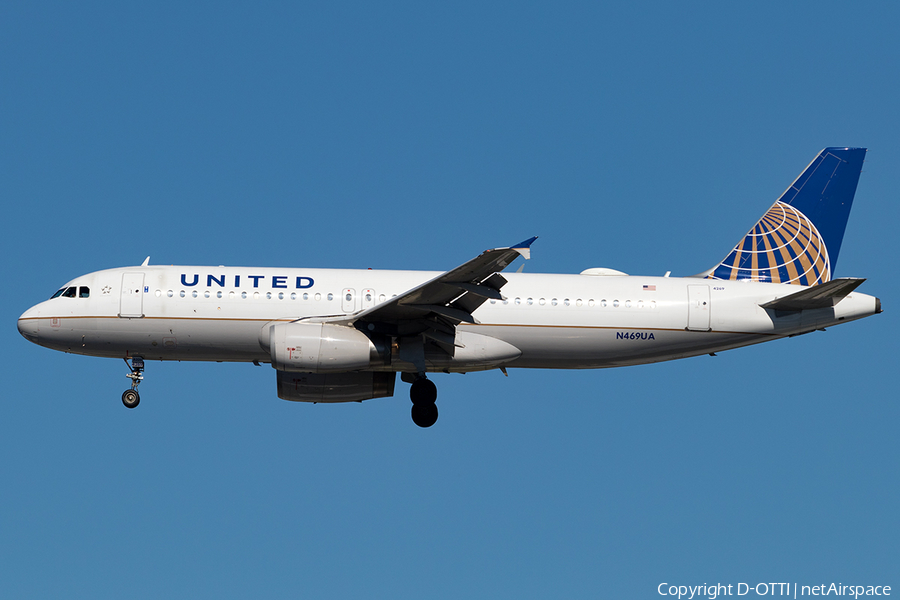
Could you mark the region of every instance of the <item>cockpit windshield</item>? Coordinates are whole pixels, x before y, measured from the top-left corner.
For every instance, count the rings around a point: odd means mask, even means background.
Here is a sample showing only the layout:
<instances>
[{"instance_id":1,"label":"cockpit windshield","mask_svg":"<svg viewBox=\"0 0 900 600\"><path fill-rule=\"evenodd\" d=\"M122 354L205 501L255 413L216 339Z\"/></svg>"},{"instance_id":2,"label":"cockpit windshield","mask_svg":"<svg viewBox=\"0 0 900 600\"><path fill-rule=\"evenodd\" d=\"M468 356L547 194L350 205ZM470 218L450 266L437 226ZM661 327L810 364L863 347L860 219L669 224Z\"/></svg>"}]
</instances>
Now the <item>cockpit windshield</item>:
<instances>
[{"instance_id":1,"label":"cockpit windshield","mask_svg":"<svg viewBox=\"0 0 900 600\"><path fill-rule=\"evenodd\" d=\"M75 285L70 287L66 287L59 290L51 296L51 300L58 297L73 298L77 297L82 298L88 298L90 295L90 289L85 286L76 287Z\"/></svg>"}]
</instances>

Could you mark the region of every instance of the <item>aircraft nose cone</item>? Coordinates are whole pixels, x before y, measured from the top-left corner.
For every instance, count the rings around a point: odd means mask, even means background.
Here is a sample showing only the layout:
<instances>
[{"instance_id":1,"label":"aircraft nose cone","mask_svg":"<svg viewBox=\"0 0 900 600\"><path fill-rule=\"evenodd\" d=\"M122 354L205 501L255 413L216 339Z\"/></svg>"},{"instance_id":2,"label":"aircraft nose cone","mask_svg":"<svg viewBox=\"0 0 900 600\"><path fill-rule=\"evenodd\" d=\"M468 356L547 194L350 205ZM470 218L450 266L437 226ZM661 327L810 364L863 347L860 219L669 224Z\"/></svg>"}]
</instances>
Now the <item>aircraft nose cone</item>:
<instances>
[{"instance_id":1,"label":"aircraft nose cone","mask_svg":"<svg viewBox=\"0 0 900 600\"><path fill-rule=\"evenodd\" d=\"M29 341L36 342L37 338L37 320L29 318L31 311L29 310L22 314L17 321L17 326L19 333Z\"/></svg>"}]
</instances>

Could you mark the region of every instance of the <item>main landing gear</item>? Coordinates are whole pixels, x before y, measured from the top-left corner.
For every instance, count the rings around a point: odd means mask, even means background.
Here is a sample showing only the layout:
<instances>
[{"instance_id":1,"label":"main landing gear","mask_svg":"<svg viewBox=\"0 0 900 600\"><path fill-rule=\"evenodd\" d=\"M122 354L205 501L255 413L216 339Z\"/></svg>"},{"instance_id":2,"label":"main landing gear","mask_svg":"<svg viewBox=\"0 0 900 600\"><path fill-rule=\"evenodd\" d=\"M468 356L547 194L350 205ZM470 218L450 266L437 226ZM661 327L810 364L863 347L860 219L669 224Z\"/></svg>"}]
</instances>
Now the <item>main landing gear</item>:
<instances>
[{"instance_id":1,"label":"main landing gear","mask_svg":"<svg viewBox=\"0 0 900 600\"><path fill-rule=\"evenodd\" d=\"M144 362L142 357L133 357L129 366L131 372L125 376L132 380L132 385L131 389L125 391L122 395L122 403L129 409L137 407L140 401L140 397L137 388L143 378ZM129 359L124 359L127 365Z\"/></svg>"},{"instance_id":2,"label":"main landing gear","mask_svg":"<svg viewBox=\"0 0 900 600\"><path fill-rule=\"evenodd\" d=\"M435 403L437 396L437 389L434 383L430 380L426 378L424 374L419 374L412 383L410 390L410 397L413 404L411 411L412 420L420 427L426 428L431 426L438 420L438 410Z\"/></svg>"}]
</instances>

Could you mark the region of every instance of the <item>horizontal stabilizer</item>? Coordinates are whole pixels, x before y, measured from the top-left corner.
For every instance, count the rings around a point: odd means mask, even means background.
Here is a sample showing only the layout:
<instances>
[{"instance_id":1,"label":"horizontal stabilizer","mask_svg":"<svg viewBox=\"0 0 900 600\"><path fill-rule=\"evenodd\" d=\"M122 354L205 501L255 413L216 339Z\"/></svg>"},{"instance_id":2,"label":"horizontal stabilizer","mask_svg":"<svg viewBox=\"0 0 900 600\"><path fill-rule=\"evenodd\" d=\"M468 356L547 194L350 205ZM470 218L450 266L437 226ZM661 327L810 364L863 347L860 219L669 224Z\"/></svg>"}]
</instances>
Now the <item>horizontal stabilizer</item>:
<instances>
[{"instance_id":1,"label":"horizontal stabilizer","mask_svg":"<svg viewBox=\"0 0 900 600\"><path fill-rule=\"evenodd\" d=\"M759 305L764 308L782 311L798 311L810 309L826 308L834 306L864 282L865 278L838 278L803 290L796 293Z\"/></svg>"}]
</instances>

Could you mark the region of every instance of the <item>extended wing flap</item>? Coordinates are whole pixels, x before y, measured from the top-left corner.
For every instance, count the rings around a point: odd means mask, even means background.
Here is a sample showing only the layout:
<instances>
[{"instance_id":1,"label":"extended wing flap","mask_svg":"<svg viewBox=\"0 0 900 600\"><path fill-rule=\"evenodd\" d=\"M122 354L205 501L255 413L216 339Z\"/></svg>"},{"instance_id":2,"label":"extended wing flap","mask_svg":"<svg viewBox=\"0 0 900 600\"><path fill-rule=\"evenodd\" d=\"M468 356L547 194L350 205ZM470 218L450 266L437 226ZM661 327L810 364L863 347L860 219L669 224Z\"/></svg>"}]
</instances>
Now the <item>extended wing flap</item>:
<instances>
[{"instance_id":1,"label":"extended wing flap","mask_svg":"<svg viewBox=\"0 0 900 600\"><path fill-rule=\"evenodd\" d=\"M764 308L782 311L798 311L811 309L826 308L834 306L864 282L865 278L838 278L800 291L796 293L759 305Z\"/></svg>"}]
</instances>

